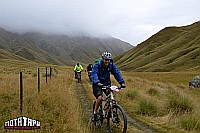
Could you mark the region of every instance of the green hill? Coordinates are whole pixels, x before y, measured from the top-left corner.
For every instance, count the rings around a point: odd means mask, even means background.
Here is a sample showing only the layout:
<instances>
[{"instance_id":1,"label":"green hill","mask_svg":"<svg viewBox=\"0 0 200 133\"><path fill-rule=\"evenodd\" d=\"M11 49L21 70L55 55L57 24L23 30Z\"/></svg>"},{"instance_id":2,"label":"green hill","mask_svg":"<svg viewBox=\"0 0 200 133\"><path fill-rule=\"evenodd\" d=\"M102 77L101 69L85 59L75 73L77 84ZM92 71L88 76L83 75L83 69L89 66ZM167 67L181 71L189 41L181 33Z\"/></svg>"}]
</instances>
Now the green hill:
<instances>
[{"instance_id":1,"label":"green hill","mask_svg":"<svg viewBox=\"0 0 200 133\"><path fill-rule=\"evenodd\" d=\"M187 71L193 71L200 70L200 22L197 22L191 25L180 27L168 27L163 29L148 39L132 49L115 58L116 63L122 70L135 71Z\"/></svg>"}]
</instances>

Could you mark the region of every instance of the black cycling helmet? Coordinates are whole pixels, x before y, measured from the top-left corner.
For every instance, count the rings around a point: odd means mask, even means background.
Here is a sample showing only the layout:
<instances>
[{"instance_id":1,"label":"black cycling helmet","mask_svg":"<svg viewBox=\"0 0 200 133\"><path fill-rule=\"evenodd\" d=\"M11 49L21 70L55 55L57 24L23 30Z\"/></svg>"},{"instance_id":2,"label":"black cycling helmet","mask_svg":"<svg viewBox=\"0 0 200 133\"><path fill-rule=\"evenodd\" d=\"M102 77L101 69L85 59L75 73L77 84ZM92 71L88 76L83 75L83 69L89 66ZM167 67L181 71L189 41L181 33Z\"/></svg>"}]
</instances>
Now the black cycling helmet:
<instances>
[{"instance_id":1,"label":"black cycling helmet","mask_svg":"<svg viewBox=\"0 0 200 133\"><path fill-rule=\"evenodd\" d=\"M105 59L112 59L112 54L108 52L104 52L102 55L102 58Z\"/></svg>"},{"instance_id":2,"label":"black cycling helmet","mask_svg":"<svg viewBox=\"0 0 200 133\"><path fill-rule=\"evenodd\" d=\"M78 61L77 65L79 66L80 63Z\"/></svg>"}]
</instances>

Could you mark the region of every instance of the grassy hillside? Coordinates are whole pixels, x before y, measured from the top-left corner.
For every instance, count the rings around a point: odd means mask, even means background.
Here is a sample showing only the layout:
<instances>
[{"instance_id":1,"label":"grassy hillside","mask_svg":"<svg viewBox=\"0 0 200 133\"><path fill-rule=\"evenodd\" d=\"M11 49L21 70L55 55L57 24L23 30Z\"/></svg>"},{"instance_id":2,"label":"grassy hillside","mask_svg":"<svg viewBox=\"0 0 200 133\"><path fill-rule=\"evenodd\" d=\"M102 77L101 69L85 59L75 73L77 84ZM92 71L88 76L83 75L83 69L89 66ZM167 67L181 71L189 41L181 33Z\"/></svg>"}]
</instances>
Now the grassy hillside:
<instances>
[{"instance_id":1,"label":"grassy hillside","mask_svg":"<svg viewBox=\"0 0 200 133\"><path fill-rule=\"evenodd\" d=\"M12 54L13 55L19 56L22 58L40 63L46 63L57 64L61 64L63 65L60 61L52 56L46 52L37 47L29 40L28 40L21 36L20 35L9 32L2 29L0 29L0 49ZM70 60L69 61L70 63Z\"/></svg>"},{"instance_id":2,"label":"grassy hillside","mask_svg":"<svg viewBox=\"0 0 200 133\"><path fill-rule=\"evenodd\" d=\"M197 22L191 25L180 27L169 27L165 28L154 35L142 43L125 53L115 58L116 62L116 63L122 70L137 71L186 71L184 70L191 71L196 71L200 70L199 68L200 64L200 33L199 35L200 27L200 22Z\"/></svg>"}]
</instances>

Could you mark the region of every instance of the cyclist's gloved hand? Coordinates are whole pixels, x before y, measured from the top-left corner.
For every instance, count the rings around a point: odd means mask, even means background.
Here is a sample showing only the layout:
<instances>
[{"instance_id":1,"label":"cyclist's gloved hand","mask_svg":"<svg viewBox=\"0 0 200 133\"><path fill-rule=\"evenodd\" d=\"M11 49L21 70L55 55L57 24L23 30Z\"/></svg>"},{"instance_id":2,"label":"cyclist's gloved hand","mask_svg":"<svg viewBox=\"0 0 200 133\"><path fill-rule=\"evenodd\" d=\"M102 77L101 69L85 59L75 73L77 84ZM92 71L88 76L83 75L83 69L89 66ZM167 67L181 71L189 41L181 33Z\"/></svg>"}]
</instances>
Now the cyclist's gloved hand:
<instances>
[{"instance_id":1,"label":"cyclist's gloved hand","mask_svg":"<svg viewBox=\"0 0 200 133\"><path fill-rule=\"evenodd\" d=\"M126 88L126 87L125 83L122 83L121 86L121 88Z\"/></svg>"},{"instance_id":2,"label":"cyclist's gloved hand","mask_svg":"<svg viewBox=\"0 0 200 133\"><path fill-rule=\"evenodd\" d=\"M103 84L101 83L96 84L100 87L103 87Z\"/></svg>"}]
</instances>

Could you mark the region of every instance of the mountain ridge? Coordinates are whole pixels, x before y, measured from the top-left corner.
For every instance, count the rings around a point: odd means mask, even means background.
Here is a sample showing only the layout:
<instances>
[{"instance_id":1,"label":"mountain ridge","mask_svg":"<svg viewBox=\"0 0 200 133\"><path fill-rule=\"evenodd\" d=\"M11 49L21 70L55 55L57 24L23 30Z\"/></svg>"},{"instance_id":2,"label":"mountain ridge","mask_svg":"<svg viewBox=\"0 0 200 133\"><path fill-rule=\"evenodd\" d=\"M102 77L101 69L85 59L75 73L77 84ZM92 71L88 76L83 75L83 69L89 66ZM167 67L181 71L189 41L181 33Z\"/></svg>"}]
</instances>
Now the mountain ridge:
<instances>
[{"instance_id":1,"label":"mountain ridge","mask_svg":"<svg viewBox=\"0 0 200 133\"><path fill-rule=\"evenodd\" d=\"M115 56L121 54L127 50L132 48L132 45L115 38L109 37L104 38L100 38L92 37L84 35L76 37L77 36L70 36L66 35L54 34L49 35L40 33L32 32L21 34L13 33L0 28L0 49L2 49L9 52L22 57L26 59L40 63L52 64L59 65L73 65L77 62L81 62L85 64L93 63L96 58L99 58L104 51L110 51Z\"/></svg>"}]
</instances>

